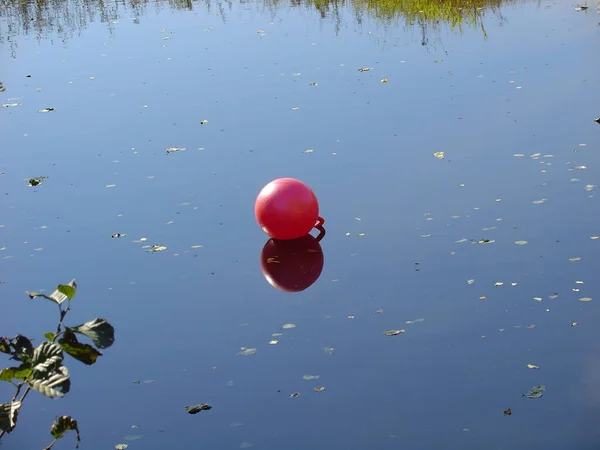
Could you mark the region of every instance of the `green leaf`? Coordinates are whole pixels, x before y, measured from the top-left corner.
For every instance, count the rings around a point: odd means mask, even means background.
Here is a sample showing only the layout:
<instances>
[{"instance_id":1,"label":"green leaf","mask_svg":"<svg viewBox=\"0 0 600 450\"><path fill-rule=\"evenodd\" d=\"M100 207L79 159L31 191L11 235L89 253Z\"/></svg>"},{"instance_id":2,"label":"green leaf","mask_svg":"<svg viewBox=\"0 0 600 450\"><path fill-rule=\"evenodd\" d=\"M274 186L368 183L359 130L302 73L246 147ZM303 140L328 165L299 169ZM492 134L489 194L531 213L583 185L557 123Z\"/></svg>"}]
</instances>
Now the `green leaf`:
<instances>
[{"instance_id":1,"label":"green leaf","mask_svg":"<svg viewBox=\"0 0 600 450\"><path fill-rule=\"evenodd\" d=\"M114 342L114 329L104 318L97 318L76 327L67 327L68 331L82 334L88 337L92 340L96 347L102 349L110 347Z\"/></svg>"},{"instance_id":2,"label":"green leaf","mask_svg":"<svg viewBox=\"0 0 600 450\"><path fill-rule=\"evenodd\" d=\"M21 402L17 401L12 401L8 404L0 404L0 430L9 433L13 430L16 425L16 422L19 410L21 406Z\"/></svg>"},{"instance_id":3,"label":"green leaf","mask_svg":"<svg viewBox=\"0 0 600 450\"><path fill-rule=\"evenodd\" d=\"M48 332L44 334L44 338L45 336L48 340L53 341L55 336L56 335L52 332Z\"/></svg>"},{"instance_id":4,"label":"green leaf","mask_svg":"<svg viewBox=\"0 0 600 450\"><path fill-rule=\"evenodd\" d=\"M87 365L91 365L95 363L98 357L103 354L88 344L79 343L75 335L75 334L69 331L66 331L62 338L59 340L59 344L63 350L65 352L74 358Z\"/></svg>"},{"instance_id":5,"label":"green leaf","mask_svg":"<svg viewBox=\"0 0 600 450\"><path fill-rule=\"evenodd\" d=\"M74 279L66 285L59 285L55 291L49 296L45 294L37 292L32 292L26 291L27 295L32 299L37 297L41 297L51 301L59 305L61 305L65 300L69 300L74 297L76 290L77 286Z\"/></svg>"},{"instance_id":6,"label":"green leaf","mask_svg":"<svg viewBox=\"0 0 600 450\"><path fill-rule=\"evenodd\" d=\"M28 380L29 386L40 393L50 398L60 398L70 391L70 382L68 370L65 366L60 366L55 371L44 374L35 371Z\"/></svg>"},{"instance_id":7,"label":"green leaf","mask_svg":"<svg viewBox=\"0 0 600 450\"><path fill-rule=\"evenodd\" d=\"M28 364L23 364L18 367L14 367L3 369L0 373L0 380L5 381L12 382L13 379L25 380L31 373L31 366Z\"/></svg>"},{"instance_id":8,"label":"green leaf","mask_svg":"<svg viewBox=\"0 0 600 450\"><path fill-rule=\"evenodd\" d=\"M60 439L64 437L65 433L72 431L75 431L77 440L75 448L79 448L81 440L77 421L70 416L63 415L55 418L54 422L51 427L50 432L54 439Z\"/></svg>"},{"instance_id":9,"label":"green leaf","mask_svg":"<svg viewBox=\"0 0 600 450\"><path fill-rule=\"evenodd\" d=\"M35 390L50 398L61 397L69 391L70 387L70 381L68 371L66 367L61 365L63 360L63 351L58 344L44 341L35 349L32 362L33 368L28 380L29 385Z\"/></svg>"},{"instance_id":10,"label":"green leaf","mask_svg":"<svg viewBox=\"0 0 600 450\"><path fill-rule=\"evenodd\" d=\"M63 294L70 300L75 296L77 287L75 280L70 281L67 285L60 285L57 287L57 291Z\"/></svg>"},{"instance_id":11,"label":"green leaf","mask_svg":"<svg viewBox=\"0 0 600 450\"><path fill-rule=\"evenodd\" d=\"M33 355L33 346L30 340L24 336L20 335L17 335L13 338L0 337L0 352L11 355L11 359L26 362L30 362Z\"/></svg>"}]
</instances>

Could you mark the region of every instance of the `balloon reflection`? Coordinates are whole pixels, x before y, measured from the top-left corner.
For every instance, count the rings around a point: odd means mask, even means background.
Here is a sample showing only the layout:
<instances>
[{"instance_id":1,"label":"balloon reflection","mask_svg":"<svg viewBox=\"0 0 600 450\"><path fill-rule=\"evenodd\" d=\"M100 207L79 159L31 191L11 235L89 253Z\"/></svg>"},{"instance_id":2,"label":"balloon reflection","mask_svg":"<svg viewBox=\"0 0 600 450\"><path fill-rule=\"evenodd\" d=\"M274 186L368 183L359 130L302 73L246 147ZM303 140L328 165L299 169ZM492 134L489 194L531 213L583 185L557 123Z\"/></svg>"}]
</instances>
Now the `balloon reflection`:
<instances>
[{"instance_id":1,"label":"balloon reflection","mask_svg":"<svg viewBox=\"0 0 600 450\"><path fill-rule=\"evenodd\" d=\"M322 271L324 263L324 257L320 242L326 234L323 226L316 227L320 234L316 237L309 234L301 238L290 240L279 240L271 239L267 241L262 250L261 257L261 270L266 280L274 287L284 292L299 292L303 291L315 283Z\"/></svg>"}]
</instances>

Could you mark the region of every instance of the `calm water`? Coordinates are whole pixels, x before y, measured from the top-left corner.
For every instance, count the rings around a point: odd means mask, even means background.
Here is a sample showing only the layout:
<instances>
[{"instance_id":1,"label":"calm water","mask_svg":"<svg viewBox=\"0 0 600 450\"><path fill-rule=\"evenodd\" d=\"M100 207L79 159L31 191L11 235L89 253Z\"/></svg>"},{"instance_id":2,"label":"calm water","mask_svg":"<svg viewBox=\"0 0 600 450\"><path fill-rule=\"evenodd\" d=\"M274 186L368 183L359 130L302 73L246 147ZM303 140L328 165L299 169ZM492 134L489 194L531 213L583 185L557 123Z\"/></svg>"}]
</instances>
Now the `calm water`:
<instances>
[{"instance_id":1,"label":"calm water","mask_svg":"<svg viewBox=\"0 0 600 450\"><path fill-rule=\"evenodd\" d=\"M1 150L0 259L1 336L19 333L38 338L56 326L57 309L43 300L30 301L23 291L49 289L76 277L80 288L68 323L77 324L100 315L116 326L116 342L92 368L69 360L72 392L57 402L30 394L19 417L19 426L2 444L5 449L39 449L50 442L49 426L55 414L72 414L80 423L84 449L107 449L124 442L134 449L294 449L596 449L600 440L600 306L598 198L595 190L600 174L600 106L599 18L594 8L578 13L570 2L545 2L511 5L485 17L486 39L479 28L428 30L428 45L422 45L422 30L364 15L359 22L350 6L324 18L313 9L236 2L221 9L196 3L191 11L153 4L139 13L119 5L118 16L55 33L23 33L8 16L1 20L0 74L2 103L21 104L0 109ZM304 179L317 193L328 233L321 244L326 262L319 280L303 292L291 294L272 288L260 272L260 253L267 239L253 220L254 197L265 183L282 175ZM189 416L183 406L208 402L214 409ZM534 385L548 386L542 399L522 397ZM27 188L27 179L44 175L50 178L38 188ZM13 390L8 383L0 387L0 399L9 400ZM167 251L148 254L144 245L166 245ZM389 329L407 330L394 338L382 334ZM236 355L243 347L257 349L254 355ZM73 448L70 436L56 448ZM167 155L168 147L187 148Z\"/></svg>"}]
</instances>

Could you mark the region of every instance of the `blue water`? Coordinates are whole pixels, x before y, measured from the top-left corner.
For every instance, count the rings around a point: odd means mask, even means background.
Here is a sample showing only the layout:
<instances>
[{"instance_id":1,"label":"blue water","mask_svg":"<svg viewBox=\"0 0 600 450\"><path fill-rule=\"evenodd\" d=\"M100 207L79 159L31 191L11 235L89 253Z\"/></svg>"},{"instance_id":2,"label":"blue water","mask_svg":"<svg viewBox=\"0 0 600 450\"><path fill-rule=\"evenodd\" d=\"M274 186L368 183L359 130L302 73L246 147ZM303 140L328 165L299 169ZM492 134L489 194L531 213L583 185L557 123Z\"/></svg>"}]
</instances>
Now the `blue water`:
<instances>
[{"instance_id":1,"label":"blue water","mask_svg":"<svg viewBox=\"0 0 600 450\"><path fill-rule=\"evenodd\" d=\"M116 341L92 368L68 359L73 388L65 398L54 402L32 392L23 406L16 431L4 438L2 449L39 449L52 440L47 430L55 414L71 414L80 422L83 449L103 449L127 442L129 449L233 449L251 445L257 449L573 449L596 449L600 438L599 288L600 232L596 186L600 175L600 127L592 120L600 115L598 40L600 33L597 11L575 12L572 4L542 1L507 6L485 18L487 39L478 28L430 30L429 45L422 46L420 30L366 16L358 24L350 7L341 8L339 21L309 9L235 2L221 10L195 2L191 11L154 3L140 14L120 5L117 20L93 21L66 37L51 30L43 36L9 31L7 16L1 20L0 73L2 102L22 105L0 109L0 273L0 335L24 334L38 339L56 327L57 307L41 299L29 300L24 290L47 290L76 277L79 288L68 325L104 316L116 328ZM267 283L260 269L260 253L267 239L253 219L254 196L272 178L299 177L316 191L328 233L321 243L325 263L319 280L301 293L283 293ZM189 416L183 406L209 402L214 409ZM548 386L542 399L522 397L534 385ZM49 176L44 184L30 189L28 178ZM0 385L0 399L11 399L13 387ZM399 337L382 335L388 329L406 329ZM147 245L167 246L164 252L148 253ZM257 349L254 355L237 355L243 348ZM55 448L72 448L71 436ZM187 148L167 155L168 147Z\"/></svg>"}]
</instances>

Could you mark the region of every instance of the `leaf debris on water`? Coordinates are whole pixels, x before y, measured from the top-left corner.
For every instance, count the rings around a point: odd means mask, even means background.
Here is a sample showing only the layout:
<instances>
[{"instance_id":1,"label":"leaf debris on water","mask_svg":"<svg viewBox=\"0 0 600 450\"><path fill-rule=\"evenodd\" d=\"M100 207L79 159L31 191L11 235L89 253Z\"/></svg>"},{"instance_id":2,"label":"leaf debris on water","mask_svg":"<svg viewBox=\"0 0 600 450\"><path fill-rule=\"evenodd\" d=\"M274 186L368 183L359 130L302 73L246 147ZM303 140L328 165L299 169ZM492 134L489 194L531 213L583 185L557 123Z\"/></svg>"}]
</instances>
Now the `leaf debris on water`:
<instances>
[{"instance_id":1,"label":"leaf debris on water","mask_svg":"<svg viewBox=\"0 0 600 450\"><path fill-rule=\"evenodd\" d=\"M506 415L511 415L512 413L512 412L511 408L507 408L509 409L503 410L503 414Z\"/></svg>"},{"instance_id":2,"label":"leaf debris on water","mask_svg":"<svg viewBox=\"0 0 600 450\"><path fill-rule=\"evenodd\" d=\"M202 125L207 124L208 122L208 120L201 120L200 123Z\"/></svg>"},{"instance_id":3,"label":"leaf debris on water","mask_svg":"<svg viewBox=\"0 0 600 450\"><path fill-rule=\"evenodd\" d=\"M111 235L111 238L120 238L124 236L126 236L126 234L119 233L115 233Z\"/></svg>"},{"instance_id":4,"label":"leaf debris on water","mask_svg":"<svg viewBox=\"0 0 600 450\"><path fill-rule=\"evenodd\" d=\"M256 354L256 348L249 348L241 347L241 351L240 351L235 355L246 356L252 355Z\"/></svg>"},{"instance_id":5,"label":"leaf debris on water","mask_svg":"<svg viewBox=\"0 0 600 450\"><path fill-rule=\"evenodd\" d=\"M116 187L116 184L108 184L110 185L106 185L105 188L112 188Z\"/></svg>"},{"instance_id":6,"label":"leaf debris on water","mask_svg":"<svg viewBox=\"0 0 600 450\"><path fill-rule=\"evenodd\" d=\"M184 151L187 149L184 147L170 147L166 149L166 153L169 154L175 152Z\"/></svg>"},{"instance_id":7,"label":"leaf debris on water","mask_svg":"<svg viewBox=\"0 0 600 450\"><path fill-rule=\"evenodd\" d=\"M539 370L541 366L532 364L527 364L527 368L530 369Z\"/></svg>"},{"instance_id":8,"label":"leaf debris on water","mask_svg":"<svg viewBox=\"0 0 600 450\"><path fill-rule=\"evenodd\" d=\"M51 107L47 107L49 108L44 108L38 111L40 113L45 113L53 111L55 111L55 109Z\"/></svg>"},{"instance_id":9,"label":"leaf debris on water","mask_svg":"<svg viewBox=\"0 0 600 450\"><path fill-rule=\"evenodd\" d=\"M212 405L205 403L195 405L191 406L185 406L186 411L190 414L196 414L202 411L212 409Z\"/></svg>"},{"instance_id":10,"label":"leaf debris on water","mask_svg":"<svg viewBox=\"0 0 600 450\"><path fill-rule=\"evenodd\" d=\"M48 178L48 176L40 176L40 177L28 179L28 186L31 187L36 187L45 182Z\"/></svg>"},{"instance_id":11,"label":"leaf debris on water","mask_svg":"<svg viewBox=\"0 0 600 450\"><path fill-rule=\"evenodd\" d=\"M312 153L315 151L312 149L307 149L302 151L304 152L302 153Z\"/></svg>"},{"instance_id":12,"label":"leaf debris on water","mask_svg":"<svg viewBox=\"0 0 600 450\"><path fill-rule=\"evenodd\" d=\"M124 450L128 448L128 444L119 444L115 445L115 450Z\"/></svg>"},{"instance_id":13,"label":"leaf debris on water","mask_svg":"<svg viewBox=\"0 0 600 450\"><path fill-rule=\"evenodd\" d=\"M154 245L149 249L145 251L150 252L160 252L166 250L167 248L166 246Z\"/></svg>"},{"instance_id":14,"label":"leaf debris on water","mask_svg":"<svg viewBox=\"0 0 600 450\"><path fill-rule=\"evenodd\" d=\"M433 153L434 157L440 159L444 159L445 155L445 152L441 151L438 151Z\"/></svg>"},{"instance_id":15,"label":"leaf debris on water","mask_svg":"<svg viewBox=\"0 0 600 450\"><path fill-rule=\"evenodd\" d=\"M539 386L535 386L526 394L522 394L525 396L531 399L535 399L540 398L543 396L543 392L546 391L546 386L541 385Z\"/></svg>"},{"instance_id":16,"label":"leaf debris on water","mask_svg":"<svg viewBox=\"0 0 600 450\"><path fill-rule=\"evenodd\" d=\"M296 392L293 393L289 395L292 398L296 398L300 396L300 393Z\"/></svg>"},{"instance_id":17,"label":"leaf debris on water","mask_svg":"<svg viewBox=\"0 0 600 450\"><path fill-rule=\"evenodd\" d=\"M404 329L392 329L384 332L383 334L387 336L396 336L406 332L405 331Z\"/></svg>"},{"instance_id":18,"label":"leaf debris on water","mask_svg":"<svg viewBox=\"0 0 600 450\"><path fill-rule=\"evenodd\" d=\"M322 392L326 390L326 388L322 386L317 386L319 387L315 387L314 390L316 392Z\"/></svg>"},{"instance_id":19,"label":"leaf debris on water","mask_svg":"<svg viewBox=\"0 0 600 450\"><path fill-rule=\"evenodd\" d=\"M379 81L382 83L387 83L389 80L387 78L383 78Z\"/></svg>"},{"instance_id":20,"label":"leaf debris on water","mask_svg":"<svg viewBox=\"0 0 600 450\"><path fill-rule=\"evenodd\" d=\"M320 375L305 375L301 378L303 378L303 380L315 380L320 378Z\"/></svg>"},{"instance_id":21,"label":"leaf debris on water","mask_svg":"<svg viewBox=\"0 0 600 450\"><path fill-rule=\"evenodd\" d=\"M367 72L373 70L373 68L367 67L362 67L364 68L359 68L358 71L362 73L363 72Z\"/></svg>"},{"instance_id":22,"label":"leaf debris on water","mask_svg":"<svg viewBox=\"0 0 600 450\"><path fill-rule=\"evenodd\" d=\"M592 298L590 297L583 297L579 299L580 301L584 302L588 302L592 301Z\"/></svg>"},{"instance_id":23,"label":"leaf debris on water","mask_svg":"<svg viewBox=\"0 0 600 450\"><path fill-rule=\"evenodd\" d=\"M124 438L125 440L130 441L138 440L143 438L143 435L133 434L128 434L130 435L125 435Z\"/></svg>"},{"instance_id":24,"label":"leaf debris on water","mask_svg":"<svg viewBox=\"0 0 600 450\"><path fill-rule=\"evenodd\" d=\"M417 323L422 322L426 319L423 318L417 318L419 319L409 320L404 323L409 324L413 324Z\"/></svg>"},{"instance_id":25,"label":"leaf debris on water","mask_svg":"<svg viewBox=\"0 0 600 450\"><path fill-rule=\"evenodd\" d=\"M569 260L570 262L574 262L579 261L583 258L580 257L570 257Z\"/></svg>"},{"instance_id":26,"label":"leaf debris on water","mask_svg":"<svg viewBox=\"0 0 600 450\"><path fill-rule=\"evenodd\" d=\"M295 328L296 326L296 325L291 323L287 323L282 326L282 329L288 329Z\"/></svg>"},{"instance_id":27,"label":"leaf debris on water","mask_svg":"<svg viewBox=\"0 0 600 450\"><path fill-rule=\"evenodd\" d=\"M519 245L525 245L529 242L525 240L519 240L514 242L516 243L514 244Z\"/></svg>"}]
</instances>

